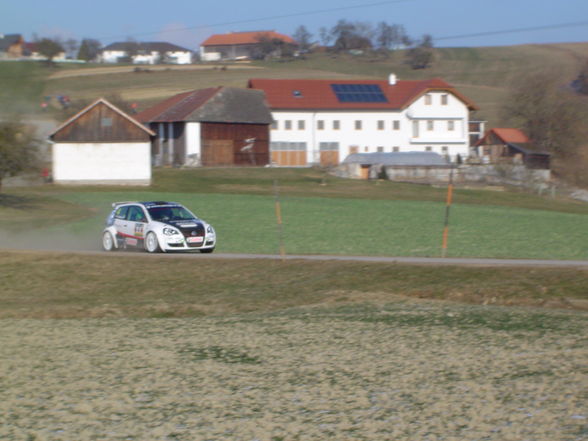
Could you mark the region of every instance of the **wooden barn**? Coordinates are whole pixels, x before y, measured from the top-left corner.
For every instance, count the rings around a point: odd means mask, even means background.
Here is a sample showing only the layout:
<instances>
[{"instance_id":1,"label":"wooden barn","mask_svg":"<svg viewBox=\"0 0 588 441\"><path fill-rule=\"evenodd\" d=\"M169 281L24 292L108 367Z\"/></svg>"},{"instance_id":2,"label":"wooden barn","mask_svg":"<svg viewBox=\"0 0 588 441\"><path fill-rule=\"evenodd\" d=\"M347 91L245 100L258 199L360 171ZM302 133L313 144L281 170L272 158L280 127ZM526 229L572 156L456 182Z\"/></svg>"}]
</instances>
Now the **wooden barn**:
<instances>
[{"instance_id":1,"label":"wooden barn","mask_svg":"<svg viewBox=\"0 0 588 441\"><path fill-rule=\"evenodd\" d=\"M493 128L486 133L477 143L477 153L485 162L494 163L508 162L522 164L531 169L550 169L550 154L534 147L527 135L518 129L510 128Z\"/></svg>"},{"instance_id":2,"label":"wooden barn","mask_svg":"<svg viewBox=\"0 0 588 441\"><path fill-rule=\"evenodd\" d=\"M257 90L221 87L186 92L176 95L138 114L137 119L151 128L156 134L152 144L153 164L157 166L263 166L269 164L269 127L272 121L271 113L266 105L263 92Z\"/></svg>"},{"instance_id":3,"label":"wooden barn","mask_svg":"<svg viewBox=\"0 0 588 441\"><path fill-rule=\"evenodd\" d=\"M151 139L155 134L136 120L101 97L65 122L48 136L52 143L52 172L54 182L65 184L120 184L149 185L151 180Z\"/></svg>"}]
</instances>

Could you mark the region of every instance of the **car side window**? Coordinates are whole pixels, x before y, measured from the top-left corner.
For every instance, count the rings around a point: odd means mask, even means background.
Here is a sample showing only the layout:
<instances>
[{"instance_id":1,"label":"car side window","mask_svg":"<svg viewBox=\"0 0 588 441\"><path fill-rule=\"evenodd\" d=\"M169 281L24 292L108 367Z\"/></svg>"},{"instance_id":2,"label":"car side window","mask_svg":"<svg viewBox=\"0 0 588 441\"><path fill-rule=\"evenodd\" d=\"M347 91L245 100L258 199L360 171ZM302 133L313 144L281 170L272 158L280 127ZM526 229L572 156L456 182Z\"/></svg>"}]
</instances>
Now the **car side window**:
<instances>
[{"instance_id":1,"label":"car side window","mask_svg":"<svg viewBox=\"0 0 588 441\"><path fill-rule=\"evenodd\" d=\"M128 206L122 206L117 209L114 216L117 219L125 219L129 208Z\"/></svg>"},{"instance_id":2,"label":"car side window","mask_svg":"<svg viewBox=\"0 0 588 441\"><path fill-rule=\"evenodd\" d=\"M142 209L138 206L131 206L129 209L128 213L127 218L129 221L138 222L146 222L146 219Z\"/></svg>"}]
</instances>

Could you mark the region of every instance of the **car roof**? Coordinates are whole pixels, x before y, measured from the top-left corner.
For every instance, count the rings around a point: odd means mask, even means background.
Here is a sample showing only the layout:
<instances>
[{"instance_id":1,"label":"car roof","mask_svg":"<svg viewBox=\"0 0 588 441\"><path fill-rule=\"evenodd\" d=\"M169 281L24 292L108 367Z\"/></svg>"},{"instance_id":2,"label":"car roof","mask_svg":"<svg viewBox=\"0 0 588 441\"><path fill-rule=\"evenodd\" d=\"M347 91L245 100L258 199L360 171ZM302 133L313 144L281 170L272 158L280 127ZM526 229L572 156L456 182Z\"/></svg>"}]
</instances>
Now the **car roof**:
<instances>
[{"instance_id":1,"label":"car roof","mask_svg":"<svg viewBox=\"0 0 588 441\"><path fill-rule=\"evenodd\" d=\"M145 206L147 208L158 206L183 206L177 202L159 201L122 201L120 202L116 202L112 203L113 208L115 208L124 205L129 205L136 204Z\"/></svg>"}]
</instances>

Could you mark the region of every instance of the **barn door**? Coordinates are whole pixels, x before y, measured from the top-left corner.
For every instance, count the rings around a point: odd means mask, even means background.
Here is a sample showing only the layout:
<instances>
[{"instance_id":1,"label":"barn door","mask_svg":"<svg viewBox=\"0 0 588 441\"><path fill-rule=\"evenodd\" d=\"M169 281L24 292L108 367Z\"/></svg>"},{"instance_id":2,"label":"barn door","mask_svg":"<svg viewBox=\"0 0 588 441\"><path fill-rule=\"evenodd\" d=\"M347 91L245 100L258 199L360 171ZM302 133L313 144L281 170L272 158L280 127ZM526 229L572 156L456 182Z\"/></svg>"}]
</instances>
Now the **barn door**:
<instances>
[{"instance_id":1,"label":"barn door","mask_svg":"<svg viewBox=\"0 0 588 441\"><path fill-rule=\"evenodd\" d=\"M339 154L337 150L324 150L320 152L320 164L323 168L324 167L334 166L339 164Z\"/></svg>"},{"instance_id":2,"label":"barn door","mask_svg":"<svg viewBox=\"0 0 588 441\"><path fill-rule=\"evenodd\" d=\"M232 140L208 140L203 143L202 148L202 166L219 166L234 165L234 144Z\"/></svg>"}]
</instances>

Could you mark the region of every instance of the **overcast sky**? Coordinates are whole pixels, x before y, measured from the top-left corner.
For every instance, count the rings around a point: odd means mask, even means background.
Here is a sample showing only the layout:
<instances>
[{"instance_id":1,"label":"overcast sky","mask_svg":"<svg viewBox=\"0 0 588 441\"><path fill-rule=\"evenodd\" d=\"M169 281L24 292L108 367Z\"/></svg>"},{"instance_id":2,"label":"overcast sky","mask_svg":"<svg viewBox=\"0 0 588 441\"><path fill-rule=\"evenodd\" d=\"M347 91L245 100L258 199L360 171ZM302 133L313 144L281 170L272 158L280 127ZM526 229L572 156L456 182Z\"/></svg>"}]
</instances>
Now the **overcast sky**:
<instances>
[{"instance_id":1,"label":"overcast sky","mask_svg":"<svg viewBox=\"0 0 588 441\"><path fill-rule=\"evenodd\" d=\"M167 41L195 50L203 40L212 34L236 31L274 30L291 35L299 25L305 25L318 41L319 27L331 28L339 19L376 23L402 24L412 38L428 33L434 37L436 46L497 46L532 43L588 42L588 0L539 1L535 0L380 0L298 0L294 3L271 0L219 0L215 1L183 0L102 0L90 2L79 0L3 0L0 9L0 34L19 33L30 41L35 33L38 37L94 38L105 44L130 38L140 41Z\"/></svg>"}]
</instances>

